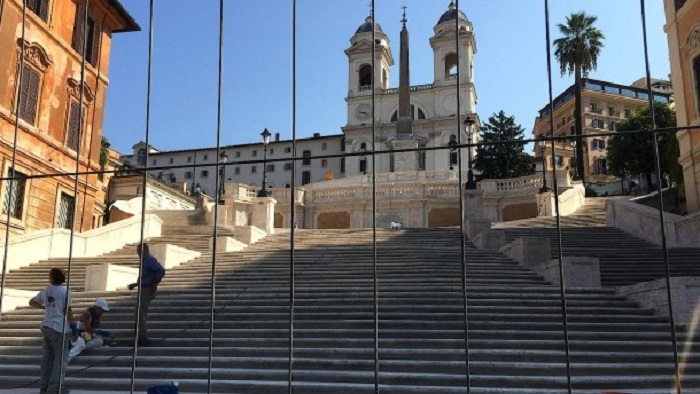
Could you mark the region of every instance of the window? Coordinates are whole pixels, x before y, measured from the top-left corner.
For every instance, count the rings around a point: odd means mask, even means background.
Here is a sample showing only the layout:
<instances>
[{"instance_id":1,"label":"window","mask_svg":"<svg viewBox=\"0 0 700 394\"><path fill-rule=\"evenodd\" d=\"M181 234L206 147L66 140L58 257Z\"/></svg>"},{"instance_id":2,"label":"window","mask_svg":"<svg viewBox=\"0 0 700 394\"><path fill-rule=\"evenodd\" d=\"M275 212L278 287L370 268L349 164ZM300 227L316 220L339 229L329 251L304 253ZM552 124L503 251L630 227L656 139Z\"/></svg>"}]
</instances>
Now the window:
<instances>
[{"instance_id":1,"label":"window","mask_svg":"<svg viewBox=\"0 0 700 394\"><path fill-rule=\"evenodd\" d=\"M270 150L269 148L270 155L274 155L274 150L272 147Z\"/></svg>"},{"instance_id":2,"label":"window","mask_svg":"<svg viewBox=\"0 0 700 394\"><path fill-rule=\"evenodd\" d=\"M267 172L274 172L275 170L275 164L267 164L266 169Z\"/></svg>"},{"instance_id":3,"label":"window","mask_svg":"<svg viewBox=\"0 0 700 394\"><path fill-rule=\"evenodd\" d=\"M84 116L84 112L82 118L79 110L80 106L78 102L71 100L70 104L69 113L69 117L67 127L66 144L70 150L71 149L77 152L79 148L81 127L81 121Z\"/></svg>"},{"instance_id":4,"label":"window","mask_svg":"<svg viewBox=\"0 0 700 394\"><path fill-rule=\"evenodd\" d=\"M631 110L629 109L624 109L624 118L629 118L631 115Z\"/></svg>"},{"instance_id":5,"label":"window","mask_svg":"<svg viewBox=\"0 0 700 394\"><path fill-rule=\"evenodd\" d=\"M240 173L240 167L235 167L234 169L234 173L235 175L239 175Z\"/></svg>"},{"instance_id":6,"label":"window","mask_svg":"<svg viewBox=\"0 0 700 394\"><path fill-rule=\"evenodd\" d=\"M200 177L205 178L207 178L209 175L209 171L207 170L202 170L200 173Z\"/></svg>"},{"instance_id":7,"label":"window","mask_svg":"<svg viewBox=\"0 0 700 394\"><path fill-rule=\"evenodd\" d=\"M187 159L187 161L188 163L192 161L192 156L188 156Z\"/></svg>"},{"instance_id":8,"label":"window","mask_svg":"<svg viewBox=\"0 0 700 394\"><path fill-rule=\"evenodd\" d=\"M85 60L94 66L96 65L99 55L101 32L101 26L88 16L87 21L85 19L85 10L84 5L81 4L77 9L73 32L72 46L79 54L84 55ZM85 44L83 40L87 40Z\"/></svg>"},{"instance_id":9,"label":"window","mask_svg":"<svg viewBox=\"0 0 700 394\"><path fill-rule=\"evenodd\" d=\"M240 151L236 151L235 153L235 157L238 158L242 157L241 156L241 152Z\"/></svg>"},{"instance_id":10,"label":"window","mask_svg":"<svg viewBox=\"0 0 700 394\"><path fill-rule=\"evenodd\" d=\"M693 60L693 73L695 81L695 85L696 103L696 108L700 115L700 56L696 56Z\"/></svg>"},{"instance_id":11,"label":"window","mask_svg":"<svg viewBox=\"0 0 700 394\"><path fill-rule=\"evenodd\" d=\"M322 145L321 149L323 150L327 150L327 143L323 142L325 143L322 143Z\"/></svg>"},{"instance_id":12,"label":"window","mask_svg":"<svg viewBox=\"0 0 700 394\"><path fill-rule=\"evenodd\" d=\"M39 93L40 77L39 73L26 64L22 67L21 86L19 93L19 117L34 126L37 116L37 111L39 99Z\"/></svg>"},{"instance_id":13,"label":"window","mask_svg":"<svg viewBox=\"0 0 700 394\"><path fill-rule=\"evenodd\" d=\"M556 155L555 158L555 163L557 167L562 167L563 165L563 157L559 155Z\"/></svg>"},{"instance_id":14,"label":"window","mask_svg":"<svg viewBox=\"0 0 700 394\"><path fill-rule=\"evenodd\" d=\"M48 14L49 0L26 0L26 7L38 16L42 21L47 22L48 20Z\"/></svg>"},{"instance_id":15,"label":"window","mask_svg":"<svg viewBox=\"0 0 700 394\"><path fill-rule=\"evenodd\" d=\"M284 170L287 171L291 171L292 169L292 164L290 163L285 163L284 166Z\"/></svg>"},{"instance_id":16,"label":"window","mask_svg":"<svg viewBox=\"0 0 700 394\"><path fill-rule=\"evenodd\" d=\"M305 185L311 183L311 172L309 171L304 171L302 174L302 185Z\"/></svg>"},{"instance_id":17,"label":"window","mask_svg":"<svg viewBox=\"0 0 700 394\"><path fill-rule=\"evenodd\" d=\"M617 131L618 123L614 121L610 121L609 123L609 127L608 127L610 131Z\"/></svg>"},{"instance_id":18,"label":"window","mask_svg":"<svg viewBox=\"0 0 700 394\"><path fill-rule=\"evenodd\" d=\"M458 152L454 151L456 152L450 152L450 164L451 166L459 164L458 163Z\"/></svg>"},{"instance_id":19,"label":"window","mask_svg":"<svg viewBox=\"0 0 700 394\"><path fill-rule=\"evenodd\" d=\"M146 149L142 149L139 149L137 153L137 165L140 166L146 166Z\"/></svg>"},{"instance_id":20,"label":"window","mask_svg":"<svg viewBox=\"0 0 700 394\"><path fill-rule=\"evenodd\" d=\"M341 145L340 150L343 152L345 152L346 148L346 142L345 138L342 138L340 142L341 142Z\"/></svg>"},{"instance_id":21,"label":"window","mask_svg":"<svg viewBox=\"0 0 700 394\"><path fill-rule=\"evenodd\" d=\"M188 172L185 173L185 179L192 179L193 175L193 173L188 171Z\"/></svg>"},{"instance_id":22,"label":"window","mask_svg":"<svg viewBox=\"0 0 700 394\"><path fill-rule=\"evenodd\" d=\"M174 158L169 158L169 164L173 164L174 162Z\"/></svg>"},{"instance_id":23,"label":"window","mask_svg":"<svg viewBox=\"0 0 700 394\"><path fill-rule=\"evenodd\" d=\"M20 220L22 219L24 204L24 200L26 184L26 175L18 171L12 173L12 169L10 168L7 175L9 177L13 176L15 179L11 180L9 179L5 182L3 214L7 215L8 211L11 217Z\"/></svg>"},{"instance_id":24,"label":"window","mask_svg":"<svg viewBox=\"0 0 700 394\"><path fill-rule=\"evenodd\" d=\"M597 103L590 102L590 112L597 113L601 112L600 111L598 107Z\"/></svg>"},{"instance_id":25,"label":"window","mask_svg":"<svg viewBox=\"0 0 700 394\"><path fill-rule=\"evenodd\" d=\"M359 171L364 174L367 170L367 162L366 158L361 158L359 162Z\"/></svg>"},{"instance_id":26,"label":"window","mask_svg":"<svg viewBox=\"0 0 700 394\"><path fill-rule=\"evenodd\" d=\"M173 174L169 174L168 177L170 182L177 182L177 179L175 175Z\"/></svg>"},{"instance_id":27,"label":"window","mask_svg":"<svg viewBox=\"0 0 700 394\"><path fill-rule=\"evenodd\" d=\"M370 65L366 65L361 66L359 72L359 86L360 90L366 90L370 88L372 83L372 69Z\"/></svg>"},{"instance_id":28,"label":"window","mask_svg":"<svg viewBox=\"0 0 700 394\"><path fill-rule=\"evenodd\" d=\"M162 172L158 172L157 177L157 179L162 180L163 178L163 172L161 171Z\"/></svg>"},{"instance_id":29,"label":"window","mask_svg":"<svg viewBox=\"0 0 700 394\"><path fill-rule=\"evenodd\" d=\"M157 165L157 159L153 159L152 164L153 165Z\"/></svg>"},{"instance_id":30,"label":"window","mask_svg":"<svg viewBox=\"0 0 700 394\"><path fill-rule=\"evenodd\" d=\"M257 167L255 166L251 166L251 173L257 173Z\"/></svg>"},{"instance_id":31,"label":"window","mask_svg":"<svg viewBox=\"0 0 700 394\"><path fill-rule=\"evenodd\" d=\"M426 119L425 112L421 109L416 107L415 105L411 105L411 118L414 120L419 120ZM398 118L398 111L395 111L393 115L392 114L391 122L397 122Z\"/></svg>"},{"instance_id":32,"label":"window","mask_svg":"<svg viewBox=\"0 0 700 394\"><path fill-rule=\"evenodd\" d=\"M291 147L286 147L284 150L285 153L291 153Z\"/></svg>"},{"instance_id":33,"label":"window","mask_svg":"<svg viewBox=\"0 0 700 394\"><path fill-rule=\"evenodd\" d=\"M310 160L311 155L311 151L309 150L304 150L303 153L303 158L302 165L311 165L311 158Z\"/></svg>"},{"instance_id":34,"label":"window","mask_svg":"<svg viewBox=\"0 0 700 394\"><path fill-rule=\"evenodd\" d=\"M597 172L599 174L607 174L607 160L604 158L599 158L596 160Z\"/></svg>"},{"instance_id":35,"label":"window","mask_svg":"<svg viewBox=\"0 0 700 394\"><path fill-rule=\"evenodd\" d=\"M328 163L327 159L322 159L321 162L321 167L326 168Z\"/></svg>"},{"instance_id":36,"label":"window","mask_svg":"<svg viewBox=\"0 0 700 394\"><path fill-rule=\"evenodd\" d=\"M598 119L593 119L591 127L600 129L604 128L604 123L602 120Z\"/></svg>"},{"instance_id":37,"label":"window","mask_svg":"<svg viewBox=\"0 0 700 394\"><path fill-rule=\"evenodd\" d=\"M257 150L253 150L251 153L252 156L255 157L257 156Z\"/></svg>"},{"instance_id":38,"label":"window","mask_svg":"<svg viewBox=\"0 0 700 394\"><path fill-rule=\"evenodd\" d=\"M449 54L444 57L445 69L445 74L444 79L457 79L457 65L458 61L457 56L454 52Z\"/></svg>"},{"instance_id":39,"label":"window","mask_svg":"<svg viewBox=\"0 0 700 394\"><path fill-rule=\"evenodd\" d=\"M59 228L70 229L73 224L73 219L75 208L75 198L67 193L61 192L59 205L58 220L57 224Z\"/></svg>"},{"instance_id":40,"label":"window","mask_svg":"<svg viewBox=\"0 0 700 394\"><path fill-rule=\"evenodd\" d=\"M346 169L345 170L346 162L345 164L345 159L344 157L340 159L340 173L345 173Z\"/></svg>"},{"instance_id":41,"label":"window","mask_svg":"<svg viewBox=\"0 0 700 394\"><path fill-rule=\"evenodd\" d=\"M614 116L615 114L615 108L613 107L608 107L608 116Z\"/></svg>"},{"instance_id":42,"label":"window","mask_svg":"<svg viewBox=\"0 0 700 394\"><path fill-rule=\"evenodd\" d=\"M575 135L575 126L570 126L570 135Z\"/></svg>"},{"instance_id":43,"label":"window","mask_svg":"<svg viewBox=\"0 0 700 394\"><path fill-rule=\"evenodd\" d=\"M597 150L601 150L605 149L605 141L600 139L593 139L592 144L592 149Z\"/></svg>"}]
</instances>

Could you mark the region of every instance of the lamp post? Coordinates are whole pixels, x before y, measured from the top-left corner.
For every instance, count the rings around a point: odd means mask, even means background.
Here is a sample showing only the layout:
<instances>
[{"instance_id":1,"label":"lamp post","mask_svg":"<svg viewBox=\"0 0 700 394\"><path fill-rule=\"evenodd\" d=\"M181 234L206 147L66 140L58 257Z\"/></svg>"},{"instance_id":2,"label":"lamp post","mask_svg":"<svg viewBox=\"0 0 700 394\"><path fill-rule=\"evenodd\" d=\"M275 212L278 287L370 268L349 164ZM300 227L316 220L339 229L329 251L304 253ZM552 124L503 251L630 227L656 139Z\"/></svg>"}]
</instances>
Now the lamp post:
<instances>
[{"instance_id":1,"label":"lamp post","mask_svg":"<svg viewBox=\"0 0 700 394\"><path fill-rule=\"evenodd\" d=\"M264 149L263 166L263 170L262 189L258 192L257 197L269 197L269 193L266 188L266 162L267 146L269 143L271 134L266 127L261 134L263 141Z\"/></svg>"},{"instance_id":2,"label":"lamp post","mask_svg":"<svg viewBox=\"0 0 700 394\"><path fill-rule=\"evenodd\" d=\"M457 143L454 135L450 135L450 140L448 144L450 152L449 157L449 162L450 166L449 168L451 171L454 170L452 156L456 149Z\"/></svg>"},{"instance_id":3,"label":"lamp post","mask_svg":"<svg viewBox=\"0 0 700 394\"><path fill-rule=\"evenodd\" d=\"M542 182L543 186L540 189L540 193L550 192L550 190L547 185L546 174L546 159L545 154L546 142L546 138L544 135L540 135L538 139L538 143L540 147L541 151L542 163Z\"/></svg>"},{"instance_id":4,"label":"lamp post","mask_svg":"<svg viewBox=\"0 0 700 394\"><path fill-rule=\"evenodd\" d=\"M228 157L225 151L220 152L220 161L223 165L220 166L220 174L219 197L219 201L221 202L223 201L223 197L225 193L225 165L228 161Z\"/></svg>"},{"instance_id":5,"label":"lamp post","mask_svg":"<svg viewBox=\"0 0 700 394\"><path fill-rule=\"evenodd\" d=\"M576 153L576 141L575 139L571 141L570 142L570 146L572 147L573 153L573 159L574 163L573 168L573 175L572 180L577 180L579 179Z\"/></svg>"},{"instance_id":6,"label":"lamp post","mask_svg":"<svg viewBox=\"0 0 700 394\"><path fill-rule=\"evenodd\" d=\"M466 189L473 190L477 188L476 182L474 181L474 177L472 165L471 145L468 149L468 171L467 178ZM470 145L472 142L472 138L473 128L475 121L470 115L465 119L464 123L466 127L467 138Z\"/></svg>"}]
</instances>

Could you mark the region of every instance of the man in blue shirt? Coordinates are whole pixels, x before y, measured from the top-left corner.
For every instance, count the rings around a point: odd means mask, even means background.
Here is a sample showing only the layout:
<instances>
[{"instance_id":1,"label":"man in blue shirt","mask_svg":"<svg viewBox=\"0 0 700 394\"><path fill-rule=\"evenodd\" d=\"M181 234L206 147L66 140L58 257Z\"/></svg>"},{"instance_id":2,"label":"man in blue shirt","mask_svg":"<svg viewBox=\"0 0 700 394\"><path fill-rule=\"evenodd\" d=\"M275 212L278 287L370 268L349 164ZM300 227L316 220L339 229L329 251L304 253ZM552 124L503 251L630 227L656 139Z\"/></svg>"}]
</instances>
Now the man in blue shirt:
<instances>
[{"instance_id":1,"label":"man in blue shirt","mask_svg":"<svg viewBox=\"0 0 700 394\"><path fill-rule=\"evenodd\" d=\"M133 283L128 286L130 291L137 287L141 286L140 299L140 306L138 310L139 323L138 334L138 346L144 346L148 345L147 321L148 310L151 302L155 297L158 285L161 281L165 274L165 270L161 264L149 253L149 247L145 242L137 246L137 253L139 256L141 264L141 275L137 283Z\"/></svg>"}]
</instances>

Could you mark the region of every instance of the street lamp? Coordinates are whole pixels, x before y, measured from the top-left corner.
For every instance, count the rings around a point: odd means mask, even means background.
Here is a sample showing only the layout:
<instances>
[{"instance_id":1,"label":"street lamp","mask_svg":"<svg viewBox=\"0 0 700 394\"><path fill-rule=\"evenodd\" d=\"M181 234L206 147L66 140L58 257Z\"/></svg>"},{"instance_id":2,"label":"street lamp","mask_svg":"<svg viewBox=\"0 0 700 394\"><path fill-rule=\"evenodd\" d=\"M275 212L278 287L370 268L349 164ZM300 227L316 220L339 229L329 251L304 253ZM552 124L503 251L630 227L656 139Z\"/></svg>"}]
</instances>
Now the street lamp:
<instances>
[{"instance_id":1,"label":"street lamp","mask_svg":"<svg viewBox=\"0 0 700 394\"><path fill-rule=\"evenodd\" d=\"M261 134L263 141L264 149L263 168L263 172L262 189L258 192L257 197L269 197L269 193L266 188L266 163L267 145L269 145L271 134L266 127Z\"/></svg>"},{"instance_id":2,"label":"street lamp","mask_svg":"<svg viewBox=\"0 0 700 394\"><path fill-rule=\"evenodd\" d=\"M546 142L546 138L543 134L538 137L538 143L541 149L542 165L542 182L543 186L539 189L540 193L550 192L550 190L547 185L546 174L546 161L545 154Z\"/></svg>"},{"instance_id":3,"label":"street lamp","mask_svg":"<svg viewBox=\"0 0 700 394\"><path fill-rule=\"evenodd\" d=\"M452 154L456 151L457 147L457 143L456 138L454 135L450 135L450 140L448 144L450 152L449 157L449 162L450 166L449 168L451 171L454 170L453 163L453 159Z\"/></svg>"},{"instance_id":4,"label":"street lamp","mask_svg":"<svg viewBox=\"0 0 700 394\"><path fill-rule=\"evenodd\" d=\"M572 147L573 153L573 163L574 161L573 170L573 175L572 180L577 180L579 179L578 172L576 149L577 143L575 139L574 138L571 142L570 140L570 146Z\"/></svg>"},{"instance_id":5,"label":"street lamp","mask_svg":"<svg viewBox=\"0 0 700 394\"><path fill-rule=\"evenodd\" d=\"M474 180L474 176L472 168L472 159L471 150L472 152L471 146L468 149L468 171L467 178L466 189L473 190L477 188L476 182ZM473 126L475 122L471 116L469 116L465 119L464 123L466 126L467 138L470 145L472 141Z\"/></svg>"},{"instance_id":6,"label":"street lamp","mask_svg":"<svg viewBox=\"0 0 700 394\"><path fill-rule=\"evenodd\" d=\"M219 197L219 201L222 201L225 193L225 165L228 161L228 157L225 151L220 152L220 161L223 165L220 166L220 174Z\"/></svg>"}]
</instances>

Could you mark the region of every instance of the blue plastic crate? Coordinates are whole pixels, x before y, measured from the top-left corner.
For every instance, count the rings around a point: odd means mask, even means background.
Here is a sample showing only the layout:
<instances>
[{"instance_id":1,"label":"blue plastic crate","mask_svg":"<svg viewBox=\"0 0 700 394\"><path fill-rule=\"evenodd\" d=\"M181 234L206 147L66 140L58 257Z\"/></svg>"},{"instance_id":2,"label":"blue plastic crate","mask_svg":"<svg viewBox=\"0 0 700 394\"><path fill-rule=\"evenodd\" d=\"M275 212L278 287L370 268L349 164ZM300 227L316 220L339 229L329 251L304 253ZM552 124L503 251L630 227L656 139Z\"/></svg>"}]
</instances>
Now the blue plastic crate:
<instances>
[{"instance_id":1,"label":"blue plastic crate","mask_svg":"<svg viewBox=\"0 0 700 394\"><path fill-rule=\"evenodd\" d=\"M178 394L179 392L179 388L175 386L171 385L162 385L160 386L152 386L148 389L147 394Z\"/></svg>"}]
</instances>

